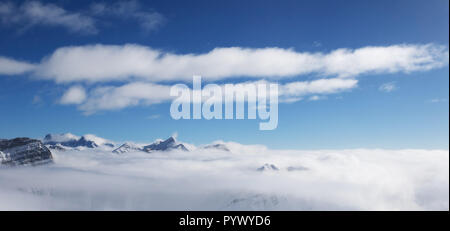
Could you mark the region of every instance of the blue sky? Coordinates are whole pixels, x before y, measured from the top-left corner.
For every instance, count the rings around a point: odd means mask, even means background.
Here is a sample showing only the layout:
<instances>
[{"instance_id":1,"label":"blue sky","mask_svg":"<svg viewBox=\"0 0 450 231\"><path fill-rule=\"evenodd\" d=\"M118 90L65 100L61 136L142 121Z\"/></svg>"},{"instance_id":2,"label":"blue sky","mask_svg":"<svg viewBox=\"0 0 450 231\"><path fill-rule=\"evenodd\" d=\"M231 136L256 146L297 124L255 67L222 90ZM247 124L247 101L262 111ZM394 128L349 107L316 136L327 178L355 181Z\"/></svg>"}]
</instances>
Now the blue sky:
<instances>
[{"instance_id":1,"label":"blue sky","mask_svg":"<svg viewBox=\"0 0 450 231\"><path fill-rule=\"evenodd\" d=\"M449 149L449 69L448 65L449 23L448 0L423 1L217 1L196 1L106 2L95 5L90 1L10 2L2 0L0 6L0 57L17 63L17 68L11 71L11 62L0 61L0 137L7 138L25 136L40 138L47 133L71 132L78 135L90 133L116 141L131 140L141 142L148 142L178 132L180 140L202 145L215 140L235 141L247 144L263 144L275 148L321 149L368 148L408 148ZM143 80L121 69L117 78L113 78L115 65L100 66L93 63L93 67L104 70L106 74L93 76L82 72L83 68L52 69L56 50L66 47L84 47L89 51L121 49L127 44L137 44L137 50L150 50L168 54L206 54L217 48L237 47L239 55L245 49L277 48L303 54L329 54L338 49L346 48L352 51L366 47L388 47L388 55L393 46L407 45L421 56L421 45L432 44L426 52L442 46L439 56L431 65L442 61L441 65L396 71L376 71L359 73L342 79L357 79L359 84L338 92L317 95L321 100L310 100L313 95L306 95L298 102L279 104L279 122L276 130L259 132L256 120L173 120L169 114L170 102L131 105L121 108L103 110L100 105L94 104L98 111L86 116L81 108L90 98L95 89L107 86L118 87ZM311 72L294 74L278 79L283 84L299 81L338 78L345 70L327 72L320 69ZM271 76L255 76L244 74L255 70L243 70L243 74L228 78L227 74L208 69L204 73L218 74L220 78L209 81L220 83L234 83L248 80L271 79ZM73 86L83 87L88 95L86 101L68 104L61 104L61 97ZM163 69L155 75L144 73L145 81L167 86L182 81L175 76L160 80L158 76L166 76ZM48 10L44 17L33 10ZM369 61L377 62L377 57L369 53ZM85 47L92 44L100 44L107 47ZM284 54L274 58L284 62ZM128 5L128 11L118 10Z\"/></svg>"}]
</instances>

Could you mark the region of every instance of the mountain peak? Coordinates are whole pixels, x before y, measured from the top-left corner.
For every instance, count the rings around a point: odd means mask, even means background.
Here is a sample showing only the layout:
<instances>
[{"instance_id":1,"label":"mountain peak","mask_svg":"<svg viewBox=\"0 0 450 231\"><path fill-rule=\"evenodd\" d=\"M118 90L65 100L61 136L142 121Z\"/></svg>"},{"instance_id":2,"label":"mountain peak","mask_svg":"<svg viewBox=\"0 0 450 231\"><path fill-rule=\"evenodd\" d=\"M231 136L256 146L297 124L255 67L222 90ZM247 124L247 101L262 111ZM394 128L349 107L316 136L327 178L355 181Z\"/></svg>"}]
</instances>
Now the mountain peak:
<instances>
[{"instance_id":1,"label":"mountain peak","mask_svg":"<svg viewBox=\"0 0 450 231\"><path fill-rule=\"evenodd\" d=\"M141 147L138 145L130 142L126 142L116 149L112 151L114 152L112 153L121 154L133 151L143 151Z\"/></svg>"},{"instance_id":2,"label":"mountain peak","mask_svg":"<svg viewBox=\"0 0 450 231\"><path fill-rule=\"evenodd\" d=\"M79 137L70 133L64 133L62 134L48 134L44 137L43 142L46 145L62 145L62 146L75 148L76 147L80 147L95 148L101 146L114 147L114 144L110 142L105 139L89 134Z\"/></svg>"},{"instance_id":3,"label":"mountain peak","mask_svg":"<svg viewBox=\"0 0 450 231\"><path fill-rule=\"evenodd\" d=\"M156 142L149 145L143 147L143 150L147 152L158 151L167 151L176 149L184 151L188 151L188 149L182 144L177 142L174 136L172 136L167 139L163 141Z\"/></svg>"}]
</instances>

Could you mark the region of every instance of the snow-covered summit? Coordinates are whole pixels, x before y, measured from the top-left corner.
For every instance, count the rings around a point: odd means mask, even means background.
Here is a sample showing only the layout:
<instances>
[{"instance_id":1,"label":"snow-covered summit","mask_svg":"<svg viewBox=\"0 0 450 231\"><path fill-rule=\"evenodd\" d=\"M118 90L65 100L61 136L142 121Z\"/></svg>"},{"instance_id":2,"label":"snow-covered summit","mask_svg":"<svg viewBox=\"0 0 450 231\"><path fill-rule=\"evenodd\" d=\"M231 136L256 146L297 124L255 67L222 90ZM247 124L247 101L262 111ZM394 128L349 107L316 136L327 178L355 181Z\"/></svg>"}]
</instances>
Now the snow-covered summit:
<instances>
[{"instance_id":1,"label":"snow-covered summit","mask_svg":"<svg viewBox=\"0 0 450 231\"><path fill-rule=\"evenodd\" d=\"M85 135L80 137L69 133L62 134L48 134L44 137L43 142L46 145L50 147L55 147L78 148L95 148L99 147L108 148L113 148L114 146L113 142L111 142L103 138L98 137L94 135L90 134Z\"/></svg>"},{"instance_id":2,"label":"snow-covered summit","mask_svg":"<svg viewBox=\"0 0 450 231\"><path fill-rule=\"evenodd\" d=\"M113 153L120 154L131 152L138 151L143 151L142 145L134 144L136 143L126 142L116 149L112 151Z\"/></svg>"},{"instance_id":3,"label":"snow-covered summit","mask_svg":"<svg viewBox=\"0 0 450 231\"><path fill-rule=\"evenodd\" d=\"M181 143L177 142L174 136L172 136L167 139L162 141L157 141L149 145L143 147L143 150L146 152L161 151L178 150L187 151L189 150Z\"/></svg>"}]
</instances>

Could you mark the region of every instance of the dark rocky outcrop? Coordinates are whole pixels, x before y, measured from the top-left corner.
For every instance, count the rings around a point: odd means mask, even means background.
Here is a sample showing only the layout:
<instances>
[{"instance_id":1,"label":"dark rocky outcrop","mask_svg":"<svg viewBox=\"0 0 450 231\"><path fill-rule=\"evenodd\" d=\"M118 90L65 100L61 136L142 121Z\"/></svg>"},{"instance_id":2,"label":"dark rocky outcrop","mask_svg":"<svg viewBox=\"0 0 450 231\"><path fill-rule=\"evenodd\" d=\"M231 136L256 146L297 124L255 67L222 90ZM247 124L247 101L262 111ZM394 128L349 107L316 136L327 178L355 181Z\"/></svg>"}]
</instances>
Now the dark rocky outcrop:
<instances>
[{"instance_id":1,"label":"dark rocky outcrop","mask_svg":"<svg viewBox=\"0 0 450 231\"><path fill-rule=\"evenodd\" d=\"M53 158L51 153L49 149L43 145L43 143L39 140L27 138L17 138L9 140L1 139L0 142L0 164L8 166L25 165L36 165L48 163L52 162Z\"/></svg>"},{"instance_id":2,"label":"dark rocky outcrop","mask_svg":"<svg viewBox=\"0 0 450 231\"><path fill-rule=\"evenodd\" d=\"M256 170L259 171L280 171L278 170L280 169L273 164L269 164L267 163L265 164Z\"/></svg>"},{"instance_id":3,"label":"dark rocky outcrop","mask_svg":"<svg viewBox=\"0 0 450 231\"><path fill-rule=\"evenodd\" d=\"M55 145L47 145L47 146L50 150L61 151L66 151L66 147L65 149L64 146L57 144Z\"/></svg>"}]
</instances>

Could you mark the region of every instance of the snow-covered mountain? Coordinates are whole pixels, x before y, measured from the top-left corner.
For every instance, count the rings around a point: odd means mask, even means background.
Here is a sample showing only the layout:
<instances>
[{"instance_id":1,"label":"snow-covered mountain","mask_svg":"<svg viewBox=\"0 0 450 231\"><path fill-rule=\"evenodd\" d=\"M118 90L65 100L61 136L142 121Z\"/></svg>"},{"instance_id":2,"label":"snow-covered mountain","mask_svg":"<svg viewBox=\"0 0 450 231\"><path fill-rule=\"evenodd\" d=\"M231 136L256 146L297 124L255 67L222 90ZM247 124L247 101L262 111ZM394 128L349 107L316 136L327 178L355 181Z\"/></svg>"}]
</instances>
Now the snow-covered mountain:
<instances>
[{"instance_id":1,"label":"snow-covered mountain","mask_svg":"<svg viewBox=\"0 0 450 231\"><path fill-rule=\"evenodd\" d=\"M98 147L111 148L115 147L113 143L105 139L89 134L79 137L70 133L66 133L64 134L48 134L44 137L43 142L47 146L52 149L63 150L67 148L96 148Z\"/></svg>"},{"instance_id":2,"label":"snow-covered mountain","mask_svg":"<svg viewBox=\"0 0 450 231\"><path fill-rule=\"evenodd\" d=\"M103 138L88 134L80 137L76 135L69 133L65 133L63 134L47 134L42 141L44 145L45 145L52 150L61 151L69 150L73 149L82 150L85 148L92 148L90 149L99 148L109 150L113 149L112 152L117 154L121 154L131 152L140 151L148 153L158 151L169 151L174 150L189 151L184 144L179 142L172 136L165 140L158 140L150 144L146 145L145 144L141 145L130 142L127 142L116 148L115 147L114 143Z\"/></svg>"},{"instance_id":3,"label":"snow-covered mountain","mask_svg":"<svg viewBox=\"0 0 450 231\"><path fill-rule=\"evenodd\" d=\"M40 164L49 163L53 161L52 155L49 149L43 145L41 141L33 139L27 138L16 138L11 140L1 139L0 142L0 165L14 166L19 165L36 165Z\"/></svg>"},{"instance_id":4,"label":"snow-covered mountain","mask_svg":"<svg viewBox=\"0 0 450 231\"><path fill-rule=\"evenodd\" d=\"M157 141L149 145L143 147L144 152L163 151L177 150L186 151L190 151L181 143L177 142L175 138L172 136L167 139L163 141Z\"/></svg>"},{"instance_id":5,"label":"snow-covered mountain","mask_svg":"<svg viewBox=\"0 0 450 231\"><path fill-rule=\"evenodd\" d=\"M147 145L139 145L134 143L128 142L125 143L113 151L113 153L120 154L131 152L140 151L149 153L157 151L169 151L174 150L189 151L185 146L185 145L179 142L177 142L175 138L172 136L165 140L158 140L151 144Z\"/></svg>"},{"instance_id":6,"label":"snow-covered mountain","mask_svg":"<svg viewBox=\"0 0 450 231\"><path fill-rule=\"evenodd\" d=\"M126 142L116 149L115 148L112 152L117 154L121 154L131 152L139 151L143 151L143 146L141 145L135 144L130 142Z\"/></svg>"}]
</instances>

